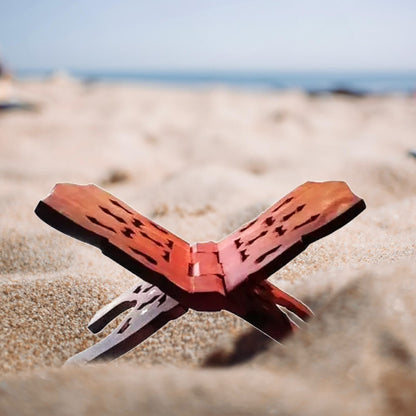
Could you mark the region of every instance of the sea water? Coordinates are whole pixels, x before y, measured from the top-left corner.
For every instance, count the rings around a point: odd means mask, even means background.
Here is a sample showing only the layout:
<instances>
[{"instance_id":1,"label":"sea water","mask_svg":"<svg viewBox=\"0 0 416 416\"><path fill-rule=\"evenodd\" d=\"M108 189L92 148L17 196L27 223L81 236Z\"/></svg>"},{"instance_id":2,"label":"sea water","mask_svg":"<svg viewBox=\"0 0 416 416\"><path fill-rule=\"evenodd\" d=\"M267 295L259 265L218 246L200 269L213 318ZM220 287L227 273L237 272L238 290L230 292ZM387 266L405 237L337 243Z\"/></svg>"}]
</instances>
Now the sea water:
<instances>
[{"instance_id":1,"label":"sea water","mask_svg":"<svg viewBox=\"0 0 416 416\"><path fill-rule=\"evenodd\" d=\"M109 82L135 82L164 85L200 87L223 85L233 88L272 90L293 89L299 89L309 92L322 92L336 90L345 90L364 94L369 93L378 94L399 92L404 93L414 93L416 89L416 71L284 71L167 71L127 71L74 70L66 72L86 82L104 81ZM38 76L48 76L55 71L49 70L22 70L17 71L17 75L24 78Z\"/></svg>"}]
</instances>

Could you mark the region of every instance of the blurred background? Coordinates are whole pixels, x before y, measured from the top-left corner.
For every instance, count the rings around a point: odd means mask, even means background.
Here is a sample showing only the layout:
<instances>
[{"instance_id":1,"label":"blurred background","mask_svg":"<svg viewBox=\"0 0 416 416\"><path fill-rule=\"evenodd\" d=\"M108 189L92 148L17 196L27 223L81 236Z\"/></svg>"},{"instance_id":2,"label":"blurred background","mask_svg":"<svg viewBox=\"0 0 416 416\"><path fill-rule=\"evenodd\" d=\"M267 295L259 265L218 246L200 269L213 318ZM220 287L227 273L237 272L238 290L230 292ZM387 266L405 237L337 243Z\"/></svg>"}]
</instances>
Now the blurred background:
<instances>
[{"instance_id":1,"label":"blurred background","mask_svg":"<svg viewBox=\"0 0 416 416\"><path fill-rule=\"evenodd\" d=\"M386 150L387 166L375 175L390 175L393 154L399 158L413 154L412 114L416 87L416 6L412 0L393 1L355 0L339 4L328 0L287 2L267 0L195 1L74 1L4 1L0 3L0 55L1 59L0 104L3 144L1 158L4 175L44 180L46 173L45 156L54 174L50 182L65 180L96 182L106 185L112 181L151 185L187 169L218 165L271 177L288 185L280 187L283 192L303 179L346 176L337 158L356 158L369 169L375 146ZM286 170L296 160L293 179ZM349 168L346 178L358 182Z\"/></svg>"},{"instance_id":2,"label":"blurred background","mask_svg":"<svg viewBox=\"0 0 416 416\"><path fill-rule=\"evenodd\" d=\"M414 91L416 78L416 31L415 27L416 7L413 0L390 1L356 0L340 3L328 0L291 2L267 0L195 1L180 0L173 2L158 0L150 2L124 0L116 3L108 0L77 1L69 2L45 0L34 2L27 0L10 1L0 1L0 53L4 64L18 77L45 76L59 70L85 80L113 80L192 85L221 84L232 86L269 89L300 88L309 91L319 91L342 88L357 92L369 92Z\"/></svg>"}]
</instances>

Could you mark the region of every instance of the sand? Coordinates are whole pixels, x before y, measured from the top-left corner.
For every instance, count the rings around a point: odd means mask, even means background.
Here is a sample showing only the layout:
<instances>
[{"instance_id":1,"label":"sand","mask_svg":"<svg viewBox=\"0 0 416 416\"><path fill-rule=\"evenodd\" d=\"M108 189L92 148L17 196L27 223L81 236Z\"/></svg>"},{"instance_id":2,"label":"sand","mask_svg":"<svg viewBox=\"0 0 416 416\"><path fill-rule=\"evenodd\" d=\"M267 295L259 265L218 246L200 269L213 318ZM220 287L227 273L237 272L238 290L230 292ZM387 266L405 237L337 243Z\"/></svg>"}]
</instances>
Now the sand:
<instances>
[{"instance_id":1,"label":"sand","mask_svg":"<svg viewBox=\"0 0 416 416\"><path fill-rule=\"evenodd\" d=\"M313 98L299 91L279 92L235 91L221 87L193 90L122 84L81 83L65 76L43 81L15 82L14 95L39 105L38 110L0 113L0 415L106 415L110 414L201 415L370 415L413 415L416 404L416 265L416 160L406 153L416 146L416 97L397 95L358 98L326 95ZM303 300L312 308L316 316L283 344L274 343L244 322L228 313L189 313L166 326L147 341L115 362L77 367L61 367L65 360L101 338L88 332L85 326L97 310L133 284L137 278L101 254L98 250L55 231L35 217L33 210L57 182L97 183L189 242L219 240L306 180L344 180L367 204L367 210L345 227L314 244L271 278L274 283Z\"/></svg>"}]
</instances>

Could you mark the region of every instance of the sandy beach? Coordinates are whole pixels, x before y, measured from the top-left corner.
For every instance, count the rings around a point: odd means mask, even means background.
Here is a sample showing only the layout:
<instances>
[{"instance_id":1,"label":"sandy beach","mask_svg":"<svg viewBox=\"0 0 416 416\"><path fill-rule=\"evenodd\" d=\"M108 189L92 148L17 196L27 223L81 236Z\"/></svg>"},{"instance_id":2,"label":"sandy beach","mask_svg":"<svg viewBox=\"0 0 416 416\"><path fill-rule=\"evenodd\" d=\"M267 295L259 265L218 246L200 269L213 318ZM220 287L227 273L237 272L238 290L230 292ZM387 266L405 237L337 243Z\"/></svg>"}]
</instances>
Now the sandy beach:
<instances>
[{"instance_id":1,"label":"sandy beach","mask_svg":"<svg viewBox=\"0 0 416 416\"><path fill-rule=\"evenodd\" d=\"M406 95L354 97L331 95L310 96L300 91L270 92L239 91L221 87L186 89L128 84L83 83L62 75L43 81L15 81L13 95L37 105L36 110L0 112L0 415L107 415L111 414L194 415L413 415L416 404L416 159L407 154L416 147L416 96ZM99 250L57 232L36 217L33 210L58 182L96 183L189 242L220 240L302 183L309 181L342 180L366 202L368 208L348 225L316 243L271 277L272 282L305 302L316 314L302 329L279 345L230 313L189 313L169 324L131 352L113 362L77 367L61 366L71 356L100 340L114 325L96 337L85 328L96 311L132 285L137 278L101 254Z\"/></svg>"}]
</instances>

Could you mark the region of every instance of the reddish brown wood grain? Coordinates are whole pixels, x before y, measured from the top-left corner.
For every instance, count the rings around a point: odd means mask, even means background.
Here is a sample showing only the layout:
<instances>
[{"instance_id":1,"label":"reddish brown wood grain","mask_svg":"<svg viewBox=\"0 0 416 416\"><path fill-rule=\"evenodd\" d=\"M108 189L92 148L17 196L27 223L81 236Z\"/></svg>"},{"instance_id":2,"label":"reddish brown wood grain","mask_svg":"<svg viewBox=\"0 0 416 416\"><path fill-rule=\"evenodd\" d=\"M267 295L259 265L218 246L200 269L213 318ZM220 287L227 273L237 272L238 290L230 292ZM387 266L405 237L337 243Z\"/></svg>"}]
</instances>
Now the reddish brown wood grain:
<instances>
[{"instance_id":1,"label":"reddish brown wood grain","mask_svg":"<svg viewBox=\"0 0 416 416\"><path fill-rule=\"evenodd\" d=\"M160 280L151 278L153 271L188 293L216 292L224 295L248 280L261 281L280 268L301 251L306 248L308 244L340 227L357 215L365 206L363 200L353 194L344 182L306 182L276 203L254 220L245 225L217 244L213 242L199 243L191 247L187 242L140 214L123 202L95 185L87 185L57 184L53 191L41 204L73 223L63 231L103 248L108 243L119 249L150 272L142 278L160 284ZM41 213L46 211L41 206L36 210L46 222L51 222L50 215ZM76 233L79 228L85 231L84 238ZM53 226L62 230L58 219Z\"/></svg>"},{"instance_id":2,"label":"reddish brown wood grain","mask_svg":"<svg viewBox=\"0 0 416 416\"><path fill-rule=\"evenodd\" d=\"M301 302L266 281L268 277L305 249L310 243L340 228L361 212L365 207L364 201L352 193L344 182L307 182L294 190L257 217L218 243L208 242L191 245L156 223L140 214L122 201L95 185L57 184L49 196L39 203L35 211L40 218L60 231L98 247L107 255L149 283L149 290L155 286L159 289L158 296L145 301L139 309L151 303L153 313L163 310L163 319L155 326L148 322L142 328L138 317L133 314L138 331L127 338L113 336L107 343L101 344L99 356L118 356L143 340L162 325L176 315L164 310L162 305L167 301L165 294L169 296L174 307L179 303L182 314L189 308L208 311L226 309L243 318L274 339L280 339L297 327L277 305L285 308L305 320L312 312ZM123 304L112 306L111 312L104 312L102 322L122 310ZM135 291L125 296L135 298L135 305L140 293ZM98 351L88 351L88 357L92 357Z\"/></svg>"},{"instance_id":3,"label":"reddish brown wood grain","mask_svg":"<svg viewBox=\"0 0 416 416\"><path fill-rule=\"evenodd\" d=\"M220 261L224 270L226 291L231 291L244 282L250 279L254 282L263 280L283 266L294 257L306 248L308 244L336 230L352 219L365 208L364 201L352 193L348 186L343 182L307 182L296 189L276 203L254 220L237 230L218 244Z\"/></svg>"},{"instance_id":4,"label":"reddish brown wood grain","mask_svg":"<svg viewBox=\"0 0 416 416\"><path fill-rule=\"evenodd\" d=\"M36 212L47 222L53 221L54 227L84 241L94 244L105 251L109 244L121 250L134 261L141 265L148 273L150 282L155 284L158 280L153 278L153 272L168 278L171 277L175 284L185 291L192 292L193 283L188 268L191 255L188 243L142 215L117 198L95 185L88 185L58 184L47 198L43 200ZM45 206L51 209L48 214L45 210ZM62 229L64 222L66 226Z\"/></svg>"}]
</instances>

